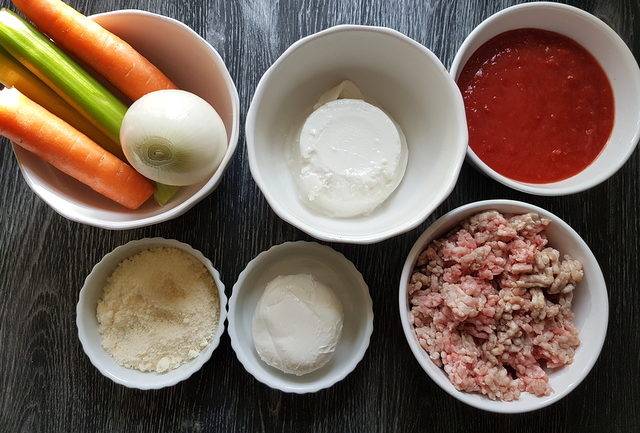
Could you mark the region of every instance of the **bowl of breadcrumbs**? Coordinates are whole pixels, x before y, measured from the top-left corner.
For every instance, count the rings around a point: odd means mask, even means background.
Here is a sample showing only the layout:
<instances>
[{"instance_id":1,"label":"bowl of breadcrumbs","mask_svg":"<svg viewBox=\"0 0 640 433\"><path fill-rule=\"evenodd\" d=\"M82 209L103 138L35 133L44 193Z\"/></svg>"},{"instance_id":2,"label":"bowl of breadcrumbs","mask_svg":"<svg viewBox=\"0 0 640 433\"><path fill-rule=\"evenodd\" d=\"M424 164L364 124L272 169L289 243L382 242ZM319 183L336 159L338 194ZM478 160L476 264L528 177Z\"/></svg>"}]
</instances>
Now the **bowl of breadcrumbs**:
<instances>
[{"instance_id":1,"label":"bowl of breadcrumbs","mask_svg":"<svg viewBox=\"0 0 640 433\"><path fill-rule=\"evenodd\" d=\"M202 253L181 242L162 238L146 238L127 243L108 254L93 268L80 292L77 308L77 323L79 339L85 352L94 366L104 375L115 382L131 388L156 389L173 385L188 378L202 367L218 345L224 329L227 301L219 273Z\"/></svg>"}]
</instances>

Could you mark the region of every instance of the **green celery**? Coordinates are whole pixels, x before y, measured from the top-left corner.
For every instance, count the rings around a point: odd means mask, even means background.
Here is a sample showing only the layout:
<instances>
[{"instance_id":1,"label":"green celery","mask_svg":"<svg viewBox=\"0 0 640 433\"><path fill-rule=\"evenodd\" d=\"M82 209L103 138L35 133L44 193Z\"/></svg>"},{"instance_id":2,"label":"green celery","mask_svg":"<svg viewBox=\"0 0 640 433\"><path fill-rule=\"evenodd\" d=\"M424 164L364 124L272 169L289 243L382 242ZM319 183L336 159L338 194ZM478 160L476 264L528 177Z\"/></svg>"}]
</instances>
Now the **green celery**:
<instances>
[{"instance_id":1,"label":"green celery","mask_svg":"<svg viewBox=\"0 0 640 433\"><path fill-rule=\"evenodd\" d=\"M119 143L119 132L127 107L101 84L84 70L79 65L41 33L30 24L13 12L3 8L0 12L0 43L10 54L44 82L62 98L72 106L115 142Z\"/></svg>"},{"instance_id":2,"label":"green celery","mask_svg":"<svg viewBox=\"0 0 640 433\"><path fill-rule=\"evenodd\" d=\"M164 205L176 194L180 187L178 186L174 186L156 183L156 189L154 193L154 198L157 203L162 206Z\"/></svg>"}]
</instances>

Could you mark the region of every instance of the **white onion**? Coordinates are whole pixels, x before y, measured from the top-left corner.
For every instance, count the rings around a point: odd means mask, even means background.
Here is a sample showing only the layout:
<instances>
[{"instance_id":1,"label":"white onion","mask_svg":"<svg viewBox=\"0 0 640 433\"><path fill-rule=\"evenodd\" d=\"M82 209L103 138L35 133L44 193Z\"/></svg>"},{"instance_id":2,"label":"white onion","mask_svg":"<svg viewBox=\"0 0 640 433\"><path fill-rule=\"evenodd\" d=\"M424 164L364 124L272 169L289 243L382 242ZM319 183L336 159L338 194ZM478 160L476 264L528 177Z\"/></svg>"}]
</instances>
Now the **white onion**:
<instances>
[{"instance_id":1,"label":"white onion","mask_svg":"<svg viewBox=\"0 0 640 433\"><path fill-rule=\"evenodd\" d=\"M203 99L189 92L178 90L160 90L143 96L132 104L125 115L120 132L120 140L125 155L130 164L145 177L160 183L179 186L190 185L206 180L215 172L223 158L227 148L227 137L224 125L220 117L213 107Z\"/></svg>"}]
</instances>

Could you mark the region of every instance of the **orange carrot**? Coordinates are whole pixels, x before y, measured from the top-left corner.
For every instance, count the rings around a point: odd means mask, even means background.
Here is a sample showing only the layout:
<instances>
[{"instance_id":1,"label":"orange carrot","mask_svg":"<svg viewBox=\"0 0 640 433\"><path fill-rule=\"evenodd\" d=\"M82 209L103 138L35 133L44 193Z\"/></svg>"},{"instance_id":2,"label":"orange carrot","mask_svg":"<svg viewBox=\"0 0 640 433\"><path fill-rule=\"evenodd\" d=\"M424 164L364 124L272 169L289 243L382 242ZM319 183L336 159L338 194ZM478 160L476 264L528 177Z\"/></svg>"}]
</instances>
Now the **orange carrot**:
<instances>
[{"instance_id":1,"label":"orange carrot","mask_svg":"<svg viewBox=\"0 0 640 433\"><path fill-rule=\"evenodd\" d=\"M0 93L0 134L48 162L60 170L92 188L96 191L130 209L136 209L146 201L154 192L153 184L128 165L102 148L86 136L23 95L18 90L5 88Z\"/></svg>"},{"instance_id":2,"label":"orange carrot","mask_svg":"<svg viewBox=\"0 0 640 433\"><path fill-rule=\"evenodd\" d=\"M95 71L103 76L125 95L134 101L146 94L156 90L177 88L165 75L127 43L77 11L59 0L12 0L14 5L44 33L45 33L61 47L91 66Z\"/></svg>"}]
</instances>

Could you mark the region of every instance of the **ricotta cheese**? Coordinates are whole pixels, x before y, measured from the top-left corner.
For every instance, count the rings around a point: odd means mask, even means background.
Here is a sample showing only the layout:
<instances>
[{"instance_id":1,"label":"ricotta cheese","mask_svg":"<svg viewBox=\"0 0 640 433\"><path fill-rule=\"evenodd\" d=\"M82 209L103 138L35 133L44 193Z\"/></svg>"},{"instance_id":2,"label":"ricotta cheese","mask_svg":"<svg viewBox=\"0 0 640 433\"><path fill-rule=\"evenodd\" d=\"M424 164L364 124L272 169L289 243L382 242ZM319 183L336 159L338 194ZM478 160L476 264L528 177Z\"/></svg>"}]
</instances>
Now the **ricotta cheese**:
<instances>
[{"instance_id":1,"label":"ricotta cheese","mask_svg":"<svg viewBox=\"0 0 640 433\"><path fill-rule=\"evenodd\" d=\"M262 360L269 365L289 374L303 375L319 369L327 363L333 355L341 335L343 323L343 312L342 305L330 288L315 279L311 274L298 274L277 277L268 283L263 294L258 303L253 317L252 330L255 348Z\"/></svg>"},{"instance_id":2,"label":"ricotta cheese","mask_svg":"<svg viewBox=\"0 0 640 433\"><path fill-rule=\"evenodd\" d=\"M403 133L393 120L381 109L365 100L359 89L351 81L346 81L324 93L302 126L298 141L299 160L297 172L297 180L306 203L315 210L330 217L350 217L369 214L390 196L402 180L407 164L407 146Z\"/></svg>"}]
</instances>

